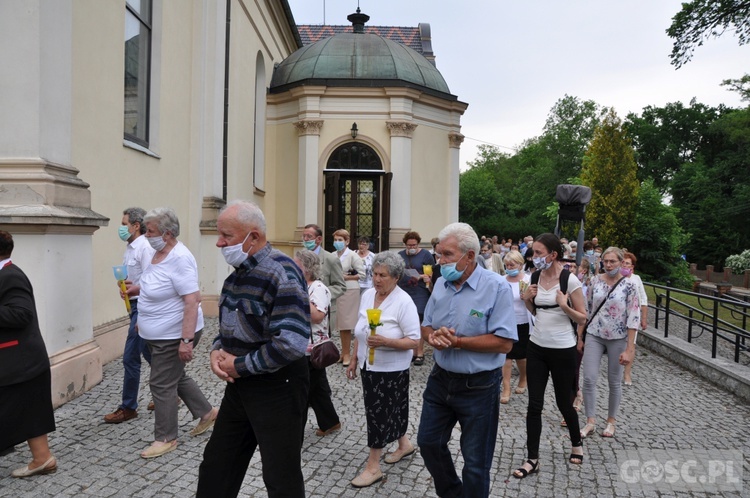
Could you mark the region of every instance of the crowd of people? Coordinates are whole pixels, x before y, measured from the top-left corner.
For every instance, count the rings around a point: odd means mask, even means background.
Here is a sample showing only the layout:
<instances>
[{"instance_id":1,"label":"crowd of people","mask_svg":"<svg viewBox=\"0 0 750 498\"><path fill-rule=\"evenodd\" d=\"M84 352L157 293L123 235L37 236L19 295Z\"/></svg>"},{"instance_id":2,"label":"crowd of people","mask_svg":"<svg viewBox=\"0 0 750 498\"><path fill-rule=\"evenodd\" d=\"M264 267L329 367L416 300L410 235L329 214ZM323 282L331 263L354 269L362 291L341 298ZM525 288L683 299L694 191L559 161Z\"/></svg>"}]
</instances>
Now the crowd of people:
<instances>
[{"instance_id":1,"label":"crowd of people","mask_svg":"<svg viewBox=\"0 0 750 498\"><path fill-rule=\"evenodd\" d=\"M451 223L426 245L416 230L403 234L403 250L374 253L370 240L339 229L332 234L333 253L323 249L323 230L313 223L302 229L302 248L290 258L267 243L264 213L253 202L237 201L228 204L217 219L218 247L232 271L224 283L219 301L219 335L210 339L210 370L226 384L220 407L213 407L185 370L204 331L197 264L188 248L177 240L181 230L176 213L169 208L126 208L118 234L126 246L124 261L129 277L119 296L130 303L130 322L123 356L124 378L121 405L103 421L117 425L137 417L141 356L150 364L150 388L155 422L153 443L139 454L144 458L156 458L176 449L178 437L177 411L182 401L198 422L189 435L198 436L213 428L198 470L197 496L237 496L255 449L262 447L262 475L269 496L305 496L300 457L309 408L315 413L316 436L323 438L343 428L325 368L315 368L309 359L314 347L337 336L341 345L339 361L348 380L360 378L369 456L351 484L360 489L384 479L380 461L393 465L419 450L439 496L488 496L501 406L528 392L526 459L511 475L520 480L541 471L540 440L546 387L551 377L556 404L571 441L570 465L584 464L583 440L597 431L597 382L602 358L607 355L608 413L601 436L614 438L623 385L631 385L637 330L646 328L648 304L641 280L634 272L637 256L617 247L602 248L596 239L585 241L580 255L577 244L548 233L519 240L479 237L466 223ZM58 463L50 451L46 435L56 429L49 394L50 372L38 326L30 282L11 261L12 235L0 231L0 395L3 400L34 397L35 404L0 404L0 423L8 429L0 440L0 452L27 440L33 461L12 473L15 478L56 472ZM425 386L415 446L408 432L410 369L425 364L425 353L432 351L433 366ZM459 474L448 446L455 424L461 427L460 449L465 463ZM18 359L35 357L35 369L25 368ZM15 351L21 333L33 338ZM584 405L586 421L581 428L577 413ZM513 362L519 374L516 386L512 386Z\"/></svg>"}]
</instances>

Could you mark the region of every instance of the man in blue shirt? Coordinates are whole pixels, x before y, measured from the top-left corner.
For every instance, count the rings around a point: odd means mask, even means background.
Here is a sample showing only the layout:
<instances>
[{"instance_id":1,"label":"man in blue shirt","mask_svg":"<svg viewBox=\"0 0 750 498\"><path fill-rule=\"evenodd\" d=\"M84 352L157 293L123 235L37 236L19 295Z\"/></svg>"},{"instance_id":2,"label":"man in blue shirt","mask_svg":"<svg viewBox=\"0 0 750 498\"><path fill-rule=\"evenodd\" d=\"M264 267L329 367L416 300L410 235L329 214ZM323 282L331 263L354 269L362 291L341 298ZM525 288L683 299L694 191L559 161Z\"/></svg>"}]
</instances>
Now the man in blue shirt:
<instances>
[{"instance_id":1,"label":"man in blue shirt","mask_svg":"<svg viewBox=\"0 0 750 498\"><path fill-rule=\"evenodd\" d=\"M434 480L437 494L442 497L489 497L490 472L496 440L499 411L499 397L505 355L518 339L510 285L496 273L480 268L475 261L479 252L479 239L471 227L464 223L452 223L439 233L441 252L441 273L425 310L421 336L434 348L435 365L426 385L418 436L418 444L425 463ZM465 463L461 480L457 475L447 443L457 421L462 428L461 448Z\"/></svg>"}]
</instances>

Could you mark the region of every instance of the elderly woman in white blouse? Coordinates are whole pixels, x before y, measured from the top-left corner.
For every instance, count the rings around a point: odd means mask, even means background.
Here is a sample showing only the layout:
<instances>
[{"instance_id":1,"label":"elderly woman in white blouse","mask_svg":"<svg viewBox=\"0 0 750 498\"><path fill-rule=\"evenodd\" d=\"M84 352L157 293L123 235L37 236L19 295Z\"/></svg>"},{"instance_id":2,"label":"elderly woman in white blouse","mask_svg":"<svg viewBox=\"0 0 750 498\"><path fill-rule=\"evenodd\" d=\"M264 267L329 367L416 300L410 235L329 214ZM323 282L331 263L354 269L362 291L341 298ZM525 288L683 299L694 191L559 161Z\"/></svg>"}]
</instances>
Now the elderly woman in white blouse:
<instances>
[{"instance_id":1,"label":"elderly woman in white blouse","mask_svg":"<svg viewBox=\"0 0 750 498\"><path fill-rule=\"evenodd\" d=\"M416 306L410 296L397 285L404 272L405 263L398 253L387 251L376 255L373 261L373 287L363 294L356 326L352 360L347 370L347 378L355 379L358 368L361 373L367 424L369 455L364 471L352 481L352 485L359 488L369 486L383 478L383 474L380 468L380 458L384 447L394 441L398 441L397 449L384 457L385 463L394 464L415 451L406 433L409 419L409 370L413 351L420 336L420 324ZM380 324L375 335L371 335L366 310L375 308L381 310ZM369 350L374 350L373 363L369 362Z\"/></svg>"},{"instance_id":2,"label":"elderly woman in white blouse","mask_svg":"<svg viewBox=\"0 0 750 498\"><path fill-rule=\"evenodd\" d=\"M157 208L148 212L144 218L147 240L155 251L151 264L141 275L140 286L131 286L128 290L129 295L139 295L139 312L138 321L139 335L147 341L152 356L150 380L150 386L155 406L155 417L154 442L140 454L144 458L154 458L176 449L179 429L178 418L178 397L183 400L194 417L201 419L190 434L196 436L206 432L213 424L219 412L209 403L196 382L185 373L185 364L193 359L193 349L200 338L204 324L200 301L200 291L196 260L186 246L177 240L181 230L178 219L172 208Z\"/></svg>"}]
</instances>

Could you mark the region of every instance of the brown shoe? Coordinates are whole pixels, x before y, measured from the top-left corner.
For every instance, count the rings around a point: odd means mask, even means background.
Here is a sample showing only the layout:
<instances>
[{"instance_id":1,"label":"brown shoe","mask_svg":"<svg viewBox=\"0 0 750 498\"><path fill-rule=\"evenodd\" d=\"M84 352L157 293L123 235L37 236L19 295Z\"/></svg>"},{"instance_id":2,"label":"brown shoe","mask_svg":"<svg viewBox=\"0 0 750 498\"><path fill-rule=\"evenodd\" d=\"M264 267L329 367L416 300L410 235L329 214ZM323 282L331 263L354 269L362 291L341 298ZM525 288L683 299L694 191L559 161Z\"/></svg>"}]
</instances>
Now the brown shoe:
<instances>
[{"instance_id":1,"label":"brown shoe","mask_svg":"<svg viewBox=\"0 0 750 498\"><path fill-rule=\"evenodd\" d=\"M154 411L155 409L155 405L153 401L150 401L147 407L147 410L150 411Z\"/></svg>"},{"instance_id":2,"label":"brown shoe","mask_svg":"<svg viewBox=\"0 0 750 498\"><path fill-rule=\"evenodd\" d=\"M137 417L137 411L125 408L118 408L115 412L105 415L104 418L105 423L118 424Z\"/></svg>"},{"instance_id":3,"label":"brown shoe","mask_svg":"<svg viewBox=\"0 0 750 498\"><path fill-rule=\"evenodd\" d=\"M316 429L316 435L320 437L323 437L337 431L341 429L342 427L341 423L337 423L332 427L324 431L320 429Z\"/></svg>"}]
</instances>

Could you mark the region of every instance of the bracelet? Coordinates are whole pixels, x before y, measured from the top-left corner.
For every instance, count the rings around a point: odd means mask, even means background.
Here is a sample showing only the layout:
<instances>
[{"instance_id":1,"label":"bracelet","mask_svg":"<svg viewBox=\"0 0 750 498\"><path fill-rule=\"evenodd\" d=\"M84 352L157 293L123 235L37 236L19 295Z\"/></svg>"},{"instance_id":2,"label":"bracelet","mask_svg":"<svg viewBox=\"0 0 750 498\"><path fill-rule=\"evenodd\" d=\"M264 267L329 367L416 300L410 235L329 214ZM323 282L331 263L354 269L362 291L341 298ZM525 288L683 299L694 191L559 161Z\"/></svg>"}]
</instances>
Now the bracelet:
<instances>
[{"instance_id":1,"label":"bracelet","mask_svg":"<svg viewBox=\"0 0 750 498\"><path fill-rule=\"evenodd\" d=\"M454 347L456 349L461 349L461 337L456 337L456 343Z\"/></svg>"}]
</instances>

